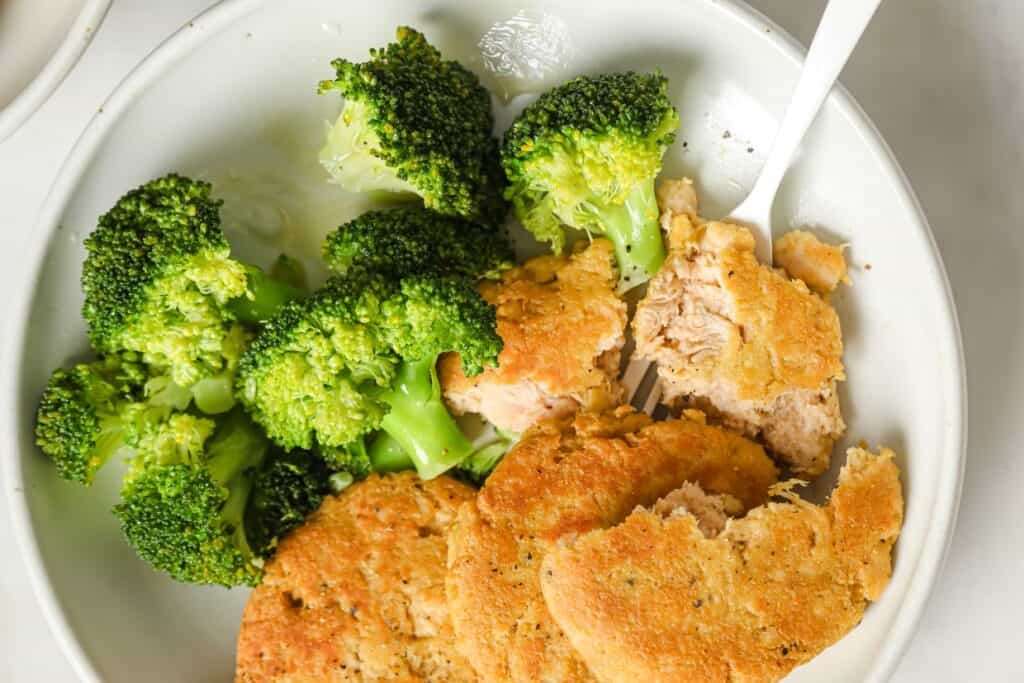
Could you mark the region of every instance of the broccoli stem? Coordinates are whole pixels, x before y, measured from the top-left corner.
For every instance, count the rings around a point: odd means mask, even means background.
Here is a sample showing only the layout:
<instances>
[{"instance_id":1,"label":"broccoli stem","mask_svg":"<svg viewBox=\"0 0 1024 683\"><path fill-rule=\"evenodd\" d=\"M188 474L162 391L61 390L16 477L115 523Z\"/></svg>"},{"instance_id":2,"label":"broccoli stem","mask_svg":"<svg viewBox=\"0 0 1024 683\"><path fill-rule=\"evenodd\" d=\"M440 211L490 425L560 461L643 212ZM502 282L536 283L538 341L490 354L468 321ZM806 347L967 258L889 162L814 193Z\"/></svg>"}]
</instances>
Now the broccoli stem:
<instances>
[{"instance_id":1,"label":"broccoli stem","mask_svg":"<svg viewBox=\"0 0 1024 683\"><path fill-rule=\"evenodd\" d=\"M268 451L269 441L243 411L237 409L227 416L207 445L206 450L208 457L206 467L213 481L230 489L232 482L243 475L247 475L262 465Z\"/></svg>"},{"instance_id":2,"label":"broccoli stem","mask_svg":"<svg viewBox=\"0 0 1024 683\"><path fill-rule=\"evenodd\" d=\"M259 323L273 316L285 303L304 297L305 291L285 282L272 278L261 269L253 265L243 264L248 276L248 293L230 301L229 307L239 321L248 324Z\"/></svg>"},{"instance_id":3,"label":"broccoli stem","mask_svg":"<svg viewBox=\"0 0 1024 683\"><path fill-rule=\"evenodd\" d=\"M247 537L244 521L256 471L262 466L269 450L269 442L243 411L237 409L227 416L207 446L208 459L205 466L212 480L228 490L228 496L221 510L221 518L232 531L232 537L237 547L248 560L255 556Z\"/></svg>"},{"instance_id":4,"label":"broccoli stem","mask_svg":"<svg viewBox=\"0 0 1024 683\"><path fill-rule=\"evenodd\" d=\"M414 468L414 461L396 439L386 432L381 432L371 443L369 451L369 458L374 470L378 472L396 472Z\"/></svg>"},{"instance_id":5,"label":"broccoli stem","mask_svg":"<svg viewBox=\"0 0 1024 683\"><path fill-rule=\"evenodd\" d=\"M89 454L88 463L89 480L100 469L119 451L125 446L125 424L120 415L101 417L99 433L96 438L95 443Z\"/></svg>"},{"instance_id":6,"label":"broccoli stem","mask_svg":"<svg viewBox=\"0 0 1024 683\"><path fill-rule=\"evenodd\" d=\"M665 258L665 249L658 218L658 211L653 180L636 185L624 204L613 206L602 205L595 208L605 234L614 244L620 274L619 293L623 293L650 280L661 266Z\"/></svg>"},{"instance_id":7,"label":"broccoli stem","mask_svg":"<svg viewBox=\"0 0 1024 683\"><path fill-rule=\"evenodd\" d=\"M428 359L404 362L400 365L391 388L380 397L391 407L381 424L384 432L391 436L412 460L421 478L431 479L440 475L466 458L473 450L471 442L466 438L443 402L436 372L436 356Z\"/></svg>"},{"instance_id":8,"label":"broccoli stem","mask_svg":"<svg viewBox=\"0 0 1024 683\"><path fill-rule=\"evenodd\" d=\"M227 412L234 406L235 402L233 387L234 375L233 371L226 371L200 380L190 388L196 408L208 415L215 415Z\"/></svg>"}]
</instances>

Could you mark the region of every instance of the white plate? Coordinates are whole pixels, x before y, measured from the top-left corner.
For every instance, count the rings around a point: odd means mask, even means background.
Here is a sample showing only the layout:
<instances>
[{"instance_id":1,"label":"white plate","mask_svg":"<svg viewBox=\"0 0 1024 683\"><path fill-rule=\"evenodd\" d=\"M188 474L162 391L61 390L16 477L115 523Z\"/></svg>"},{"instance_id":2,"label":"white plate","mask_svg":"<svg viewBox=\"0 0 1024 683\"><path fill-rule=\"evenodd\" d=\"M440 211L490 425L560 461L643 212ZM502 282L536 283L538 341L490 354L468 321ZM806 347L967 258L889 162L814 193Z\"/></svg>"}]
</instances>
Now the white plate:
<instances>
[{"instance_id":1,"label":"white plate","mask_svg":"<svg viewBox=\"0 0 1024 683\"><path fill-rule=\"evenodd\" d=\"M323 0L276 2L237 0L204 14L157 50L120 86L88 128L63 169L36 228L37 239L27 257L39 265L36 286L17 294L5 339L12 340L3 369L3 457L16 528L44 611L78 672L86 679L177 681L225 680L232 672L234 640L246 592L178 585L149 569L126 547L108 510L117 486L112 471L91 491L59 481L32 443L33 412L48 371L86 349L80 306L81 239L124 190L170 170L204 174L226 198L230 233L259 232L265 236L243 241L255 256L271 251L262 242L273 241L315 258L318 237L358 211L363 204L324 184L314 161L324 122L337 112L338 98L315 96L315 83L331 74L327 61L336 56L363 59L369 47L388 42L397 23L415 24L450 55L480 68L477 41L491 24L511 18L519 3L377 0L371 5ZM792 675L792 680L856 681L882 679L892 671L910 637L939 570L955 516L965 450L965 398L960 340L946 277L921 209L887 146L848 93L833 94L782 190L775 212L776 229L809 224L850 245L854 285L836 297L846 336L848 377L841 396L850 427L846 445L862 439L895 447L905 474L906 520L889 589L850 636ZM658 66L668 75L684 126L667 159L668 171L696 176L708 216L720 215L740 198L754 174L797 76L801 51L778 27L742 5L712 0L596 0L588 3L556 0L535 4L562 21L572 56L563 74ZM561 25L555 20L547 36L559 36ZM515 107L500 112L499 121L507 121Z\"/></svg>"},{"instance_id":2,"label":"white plate","mask_svg":"<svg viewBox=\"0 0 1024 683\"><path fill-rule=\"evenodd\" d=\"M39 108L59 85L92 40L110 5L109 0L4 0L0 4L0 75L0 142L7 138Z\"/></svg>"}]
</instances>

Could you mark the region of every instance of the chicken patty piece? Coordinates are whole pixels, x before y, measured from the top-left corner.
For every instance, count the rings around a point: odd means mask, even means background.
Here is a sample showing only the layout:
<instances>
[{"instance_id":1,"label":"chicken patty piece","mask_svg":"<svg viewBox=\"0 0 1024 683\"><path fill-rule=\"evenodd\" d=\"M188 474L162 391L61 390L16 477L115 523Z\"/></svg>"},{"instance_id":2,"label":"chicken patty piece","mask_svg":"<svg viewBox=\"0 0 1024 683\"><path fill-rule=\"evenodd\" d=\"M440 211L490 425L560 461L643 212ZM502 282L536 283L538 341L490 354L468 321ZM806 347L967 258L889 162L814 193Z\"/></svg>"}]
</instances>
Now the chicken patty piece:
<instances>
[{"instance_id":1,"label":"chicken patty piece","mask_svg":"<svg viewBox=\"0 0 1024 683\"><path fill-rule=\"evenodd\" d=\"M859 623L868 602L878 600L891 575L891 551L902 525L903 503L898 470L891 451L882 448L880 456L852 448L829 503L822 507L803 501L791 491L793 483L780 484L773 492L787 500L754 508L744 518L728 520L722 532L707 538L694 516L639 509L616 528L596 531L548 554L542 565L542 588L551 615L601 683L747 683L776 681L844 636Z\"/></svg>"},{"instance_id":2,"label":"chicken patty piece","mask_svg":"<svg viewBox=\"0 0 1024 683\"><path fill-rule=\"evenodd\" d=\"M498 428L520 433L540 419L566 416L581 408L594 411L607 410L621 403L622 389L617 380L621 352L625 339L627 307L615 294L617 279L613 246L609 240L599 239L569 257L549 256L538 257L508 272L500 283L482 284L483 297L497 308L497 331L504 343L496 368L490 368L475 377L465 377L458 354L450 354L440 359L439 372L446 401L455 413L479 413Z\"/></svg>"},{"instance_id":3,"label":"chicken patty piece","mask_svg":"<svg viewBox=\"0 0 1024 683\"><path fill-rule=\"evenodd\" d=\"M835 382L846 378L841 358L843 349L839 319L834 310L802 282L756 262L752 233L743 227L721 222L702 223L695 215L693 189L687 182L675 181L659 188L663 226L669 230L670 254L638 306L633 322L637 356L657 363L666 403L675 407L697 407L729 427L761 439L800 476L813 477L827 469L832 446L845 429L838 402Z\"/></svg>"},{"instance_id":4,"label":"chicken patty piece","mask_svg":"<svg viewBox=\"0 0 1024 683\"><path fill-rule=\"evenodd\" d=\"M813 291L820 294L826 294L835 290L840 282L850 284L846 261L841 247L827 244L821 241L812 233L802 230L792 230L774 242L773 259L775 265L784 269L790 277L800 279Z\"/></svg>"},{"instance_id":5,"label":"chicken patty piece","mask_svg":"<svg viewBox=\"0 0 1024 683\"><path fill-rule=\"evenodd\" d=\"M456 650L444 589L448 531L460 505L474 497L473 489L444 476L424 482L411 472L389 475L373 475L335 497L328 497L306 523L286 538L267 565L263 582L254 590L246 606L237 645L236 681L476 681L475 671Z\"/></svg>"},{"instance_id":6,"label":"chicken patty piece","mask_svg":"<svg viewBox=\"0 0 1024 683\"><path fill-rule=\"evenodd\" d=\"M729 494L746 509L764 502L779 473L762 447L734 434L704 424L699 414L690 412L682 419L653 423L649 417L625 408L601 415L579 413L573 418L541 422L527 432L491 475L475 501L462 506L449 540L449 570L446 584L453 623L461 653L474 664L483 681L561 682L594 680L548 612L541 593L539 570L544 557L566 539L620 522L638 505L649 505L687 481L699 482L706 491Z\"/></svg>"}]
</instances>

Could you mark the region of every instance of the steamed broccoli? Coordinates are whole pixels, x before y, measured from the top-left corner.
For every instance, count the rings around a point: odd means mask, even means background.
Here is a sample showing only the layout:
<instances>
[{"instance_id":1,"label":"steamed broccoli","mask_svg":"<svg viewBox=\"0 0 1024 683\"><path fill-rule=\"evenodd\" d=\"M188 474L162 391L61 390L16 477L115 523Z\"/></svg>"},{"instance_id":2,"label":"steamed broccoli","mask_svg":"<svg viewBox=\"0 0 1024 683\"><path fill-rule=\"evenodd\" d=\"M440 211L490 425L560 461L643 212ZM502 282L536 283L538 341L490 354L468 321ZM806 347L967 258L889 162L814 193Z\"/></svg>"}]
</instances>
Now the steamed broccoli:
<instances>
[{"instance_id":1,"label":"steamed broccoli","mask_svg":"<svg viewBox=\"0 0 1024 683\"><path fill-rule=\"evenodd\" d=\"M330 490L330 473L325 462L312 454L300 451L285 452L277 451L269 456L261 469L256 473L253 488L245 518L248 539L255 552L262 556L270 555L276 548L278 541L303 522L310 513L318 509L324 497Z\"/></svg>"},{"instance_id":2,"label":"steamed broccoli","mask_svg":"<svg viewBox=\"0 0 1024 683\"><path fill-rule=\"evenodd\" d=\"M91 483L96 473L111 457L125 446L130 434L137 429L137 399L141 397L145 377L137 364L114 355L94 362L79 364L68 370L58 369L51 376L37 411L35 431L37 444L53 462L61 478L87 484Z\"/></svg>"},{"instance_id":3,"label":"steamed broccoli","mask_svg":"<svg viewBox=\"0 0 1024 683\"><path fill-rule=\"evenodd\" d=\"M504 178L499 164L497 142L492 135L493 122L490 97L475 75L456 62L443 60L438 50L429 44L421 33L405 26L396 29L397 42L370 52L370 61L359 63L335 59L336 80L320 82L321 94L336 88L344 98L344 106L320 153L320 161L336 183L352 191L382 191L421 196L428 209L494 225L503 221L506 206L501 195Z\"/></svg>"},{"instance_id":4,"label":"steamed broccoli","mask_svg":"<svg viewBox=\"0 0 1024 683\"><path fill-rule=\"evenodd\" d=\"M515 263L512 249L506 237L493 228L417 207L370 211L342 226L328 236L323 246L324 259L329 269L342 276L353 270L381 270L401 275L427 270L462 275L472 278L496 278Z\"/></svg>"},{"instance_id":5,"label":"steamed broccoli","mask_svg":"<svg viewBox=\"0 0 1024 683\"><path fill-rule=\"evenodd\" d=\"M470 453L451 471L455 476L476 486L480 486L495 468L519 438L518 434L509 433L491 428L472 441ZM382 432L373 439L369 449L370 458L374 470L378 472L393 472L411 469L416 465L399 442L386 432Z\"/></svg>"},{"instance_id":6,"label":"steamed broccoli","mask_svg":"<svg viewBox=\"0 0 1024 683\"><path fill-rule=\"evenodd\" d=\"M501 160L510 183L506 192L521 223L541 240L550 242L557 252L565 246L563 224L608 238L615 244L620 273L620 290L627 290L648 280L665 260L653 182L661 167L663 155L680 121L666 94L667 81L662 75L628 72L576 78L542 95L536 102L526 108L505 135Z\"/></svg>"},{"instance_id":7,"label":"steamed broccoli","mask_svg":"<svg viewBox=\"0 0 1024 683\"><path fill-rule=\"evenodd\" d=\"M476 291L468 278L433 273L398 278L381 271L360 272L358 278L335 278L308 299L288 304L279 315L270 320L241 359L238 376L238 397L271 438L284 448L318 448L324 455L365 453L362 444L370 433L381 428L402 445L424 478L434 477L461 461L472 449L442 402L434 364L441 352L459 351L467 374L478 374L486 364L494 364L502 343L495 330L495 312Z\"/></svg>"},{"instance_id":8,"label":"steamed broccoli","mask_svg":"<svg viewBox=\"0 0 1024 683\"><path fill-rule=\"evenodd\" d=\"M260 560L246 534L245 516L255 475L264 461L270 443L244 413L236 409L216 424L212 420L179 413L166 423L164 433L151 444L153 450L141 452L138 460L125 479L120 502L113 509L128 540L142 559L179 581L204 584L237 585L255 585L261 577Z\"/></svg>"},{"instance_id":9,"label":"steamed broccoli","mask_svg":"<svg viewBox=\"0 0 1024 683\"><path fill-rule=\"evenodd\" d=\"M459 464L457 473L477 486L482 485L484 481L497 466L506 454L519 438L518 434L496 430L494 434L478 443L474 444L474 450L471 455Z\"/></svg>"},{"instance_id":10,"label":"steamed broccoli","mask_svg":"<svg viewBox=\"0 0 1024 683\"><path fill-rule=\"evenodd\" d=\"M228 244L220 227L219 202L210 198L210 185L172 174L150 182L126 194L99 221L97 229L84 241L88 253L83 267L82 282L85 298L83 313L93 347L101 353L136 352L154 376L166 375L177 385L188 388L207 378L214 381L198 388L197 407L208 412L221 412L231 407L231 373L250 335L242 324L271 313L277 305L300 294L295 288L271 280L255 268L230 259Z\"/></svg>"}]
</instances>

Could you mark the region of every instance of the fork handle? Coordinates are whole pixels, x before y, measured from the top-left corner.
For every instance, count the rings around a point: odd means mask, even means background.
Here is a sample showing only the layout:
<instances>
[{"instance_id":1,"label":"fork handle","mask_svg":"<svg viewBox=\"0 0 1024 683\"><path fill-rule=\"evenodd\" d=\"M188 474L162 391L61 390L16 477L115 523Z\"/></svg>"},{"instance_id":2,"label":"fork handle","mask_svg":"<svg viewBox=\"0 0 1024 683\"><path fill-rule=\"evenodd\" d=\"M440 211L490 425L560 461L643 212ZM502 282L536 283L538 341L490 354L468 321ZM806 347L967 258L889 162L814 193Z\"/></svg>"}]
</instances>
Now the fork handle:
<instances>
[{"instance_id":1,"label":"fork handle","mask_svg":"<svg viewBox=\"0 0 1024 683\"><path fill-rule=\"evenodd\" d=\"M767 225L775 195L798 147L879 5L882 0L831 0L825 9L810 48L798 82L760 174L748 198L733 212L732 217L755 223L765 220Z\"/></svg>"}]
</instances>

